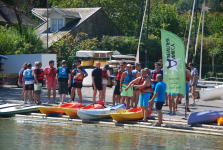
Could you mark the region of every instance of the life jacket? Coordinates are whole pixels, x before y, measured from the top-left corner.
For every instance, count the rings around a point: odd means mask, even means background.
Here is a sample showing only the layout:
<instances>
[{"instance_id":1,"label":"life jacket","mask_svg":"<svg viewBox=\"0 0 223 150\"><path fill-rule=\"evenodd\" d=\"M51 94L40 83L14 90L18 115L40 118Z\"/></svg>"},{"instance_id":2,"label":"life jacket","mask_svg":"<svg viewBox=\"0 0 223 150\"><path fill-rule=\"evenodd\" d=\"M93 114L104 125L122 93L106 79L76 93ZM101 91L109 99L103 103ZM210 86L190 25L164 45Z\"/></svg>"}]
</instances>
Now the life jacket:
<instances>
[{"instance_id":1,"label":"life jacket","mask_svg":"<svg viewBox=\"0 0 223 150\"><path fill-rule=\"evenodd\" d=\"M134 81L134 74L131 72L130 74L127 70L126 73L127 74L122 83L127 84L131 82L133 79Z\"/></svg>"},{"instance_id":2,"label":"life jacket","mask_svg":"<svg viewBox=\"0 0 223 150\"><path fill-rule=\"evenodd\" d=\"M36 69L33 71L37 73L36 74L37 80L43 80L44 78L44 73L43 69Z\"/></svg>"},{"instance_id":3,"label":"life jacket","mask_svg":"<svg viewBox=\"0 0 223 150\"><path fill-rule=\"evenodd\" d=\"M155 80L156 80L156 78L157 74L161 74L161 69L160 71L154 70L152 73L152 79Z\"/></svg>"},{"instance_id":4,"label":"life jacket","mask_svg":"<svg viewBox=\"0 0 223 150\"><path fill-rule=\"evenodd\" d=\"M103 68L102 73L102 78L108 79L108 75L107 70L104 70Z\"/></svg>"},{"instance_id":5,"label":"life jacket","mask_svg":"<svg viewBox=\"0 0 223 150\"><path fill-rule=\"evenodd\" d=\"M188 73L186 71L186 82L189 82L190 80Z\"/></svg>"},{"instance_id":6,"label":"life jacket","mask_svg":"<svg viewBox=\"0 0 223 150\"><path fill-rule=\"evenodd\" d=\"M24 72L24 80L26 81L30 81L34 80L34 77L32 73L34 71L30 69L26 69Z\"/></svg>"},{"instance_id":7,"label":"life jacket","mask_svg":"<svg viewBox=\"0 0 223 150\"><path fill-rule=\"evenodd\" d=\"M144 92L152 91L152 86L150 85L151 86L147 86L139 89L141 93L146 93ZM141 77L139 81L138 85L143 85L144 81L149 77Z\"/></svg>"},{"instance_id":8,"label":"life jacket","mask_svg":"<svg viewBox=\"0 0 223 150\"><path fill-rule=\"evenodd\" d=\"M74 82L82 82L84 78L84 73L83 72L79 73L81 72L77 72L76 74L80 73L81 75L82 76L77 78L76 76L76 79L74 75Z\"/></svg>"},{"instance_id":9,"label":"life jacket","mask_svg":"<svg viewBox=\"0 0 223 150\"><path fill-rule=\"evenodd\" d=\"M116 81L120 81L122 74L124 71L120 70L119 69L115 79Z\"/></svg>"},{"instance_id":10,"label":"life jacket","mask_svg":"<svg viewBox=\"0 0 223 150\"><path fill-rule=\"evenodd\" d=\"M48 76L54 78L56 77L56 68L53 67L53 68L50 67L46 69L48 69L47 72L48 70L47 75Z\"/></svg>"},{"instance_id":11,"label":"life jacket","mask_svg":"<svg viewBox=\"0 0 223 150\"><path fill-rule=\"evenodd\" d=\"M62 66L58 68L58 78L67 78L68 80L68 76L67 69L69 68L65 67L62 67Z\"/></svg>"}]
</instances>

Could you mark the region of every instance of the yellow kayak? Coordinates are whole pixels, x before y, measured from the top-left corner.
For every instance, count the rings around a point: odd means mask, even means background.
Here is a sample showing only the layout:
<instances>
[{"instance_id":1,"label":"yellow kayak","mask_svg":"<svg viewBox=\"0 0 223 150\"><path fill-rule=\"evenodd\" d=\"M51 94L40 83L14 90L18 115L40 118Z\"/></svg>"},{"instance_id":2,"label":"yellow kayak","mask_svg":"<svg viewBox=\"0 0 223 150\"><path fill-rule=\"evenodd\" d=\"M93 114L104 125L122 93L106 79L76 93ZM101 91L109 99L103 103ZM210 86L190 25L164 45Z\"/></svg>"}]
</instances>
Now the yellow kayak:
<instances>
[{"instance_id":1,"label":"yellow kayak","mask_svg":"<svg viewBox=\"0 0 223 150\"><path fill-rule=\"evenodd\" d=\"M119 112L114 113L110 113L110 115L113 119L114 120L118 122L129 121L131 121L143 119L143 113L141 108L131 108L133 109L123 110L124 109L117 111ZM149 112L149 115L151 115L151 112Z\"/></svg>"},{"instance_id":2,"label":"yellow kayak","mask_svg":"<svg viewBox=\"0 0 223 150\"><path fill-rule=\"evenodd\" d=\"M69 116L71 118L78 118L77 113L77 111L80 109L76 108L68 108L64 109L65 114Z\"/></svg>"},{"instance_id":3,"label":"yellow kayak","mask_svg":"<svg viewBox=\"0 0 223 150\"><path fill-rule=\"evenodd\" d=\"M52 114L65 114L66 107L67 108L78 108L83 107L83 104L78 103L74 102L70 102L72 103L61 104L63 105L51 106L44 106L37 108L41 111L40 112L47 115Z\"/></svg>"},{"instance_id":4,"label":"yellow kayak","mask_svg":"<svg viewBox=\"0 0 223 150\"><path fill-rule=\"evenodd\" d=\"M222 126L223 124L223 117L221 117L217 119L217 122L219 126Z\"/></svg>"}]
</instances>

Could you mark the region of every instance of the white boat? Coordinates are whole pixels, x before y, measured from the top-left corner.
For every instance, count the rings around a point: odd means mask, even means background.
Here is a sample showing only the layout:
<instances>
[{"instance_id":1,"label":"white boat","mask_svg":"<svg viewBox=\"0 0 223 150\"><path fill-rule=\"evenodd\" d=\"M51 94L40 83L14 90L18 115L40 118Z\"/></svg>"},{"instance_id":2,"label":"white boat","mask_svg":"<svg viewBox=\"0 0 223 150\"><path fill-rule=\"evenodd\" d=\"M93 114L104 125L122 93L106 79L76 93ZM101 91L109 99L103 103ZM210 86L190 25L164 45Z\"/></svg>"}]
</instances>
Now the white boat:
<instances>
[{"instance_id":1,"label":"white boat","mask_svg":"<svg viewBox=\"0 0 223 150\"><path fill-rule=\"evenodd\" d=\"M21 104L13 104L5 103L7 104L2 104L0 105L0 109L9 108L10 107L19 106Z\"/></svg>"},{"instance_id":2,"label":"white boat","mask_svg":"<svg viewBox=\"0 0 223 150\"><path fill-rule=\"evenodd\" d=\"M0 109L0 116L3 117L10 117L15 115L16 114L25 114L33 112L37 112L39 107L41 106L37 106L23 105L25 106L18 105L20 106L15 106L6 108Z\"/></svg>"},{"instance_id":3,"label":"white boat","mask_svg":"<svg viewBox=\"0 0 223 150\"><path fill-rule=\"evenodd\" d=\"M219 100L223 99L223 94L222 90L223 92L223 87L219 86L221 87L214 88L210 88L204 89L200 91L200 99L203 100Z\"/></svg>"},{"instance_id":4,"label":"white boat","mask_svg":"<svg viewBox=\"0 0 223 150\"><path fill-rule=\"evenodd\" d=\"M85 109L79 110L78 109L77 114L80 119L85 120L96 120L105 118L109 118L110 117L110 113L112 113L116 112L121 109L126 109L124 104L119 104L114 106L113 106L102 109L91 109L83 110Z\"/></svg>"}]
</instances>

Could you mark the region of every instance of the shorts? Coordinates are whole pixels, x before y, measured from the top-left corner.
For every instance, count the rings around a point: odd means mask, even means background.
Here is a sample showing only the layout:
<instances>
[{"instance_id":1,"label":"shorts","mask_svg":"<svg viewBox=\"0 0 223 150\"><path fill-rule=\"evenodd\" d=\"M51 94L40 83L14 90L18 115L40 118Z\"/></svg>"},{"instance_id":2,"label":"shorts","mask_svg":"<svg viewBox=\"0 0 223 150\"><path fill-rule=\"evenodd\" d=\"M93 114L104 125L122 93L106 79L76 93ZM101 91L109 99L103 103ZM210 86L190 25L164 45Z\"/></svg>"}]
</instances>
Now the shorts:
<instances>
[{"instance_id":1,"label":"shorts","mask_svg":"<svg viewBox=\"0 0 223 150\"><path fill-rule=\"evenodd\" d=\"M26 84L25 86L25 90L28 90L26 91L30 90L34 90L34 84Z\"/></svg>"},{"instance_id":2,"label":"shorts","mask_svg":"<svg viewBox=\"0 0 223 150\"><path fill-rule=\"evenodd\" d=\"M56 79L55 81L51 80L52 81L48 81L46 82L47 88L48 89L56 89Z\"/></svg>"},{"instance_id":3,"label":"shorts","mask_svg":"<svg viewBox=\"0 0 223 150\"><path fill-rule=\"evenodd\" d=\"M37 84L39 85L35 84L34 85L34 90L35 94L41 94L42 86L42 84Z\"/></svg>"},{"instance_id":4,"label":"shorts","mask_svg":"<svg viewBox=\"0 0 223 150\"><path fill-rule=\"evenodd\" d=\"M59 90L59 94L67 94L68 92L68 82L66 81L60 81L58 82Z\"/></svg>"},{"instance_id":5,"label":"shorts","mask_svg":"<svg viewBox=\"0 0 223 150\"><path fill-rule=\"evenodd\" d=\"M125 89L127 86L128 85L122 85L122 89L121 96L123 96L132 97L133 95L133 87L128 88L127 92Z\"/></svg>"},{"instance_id":6,"label":"shorts","mask_svg":"<svg viewBox=\"0 0 223 150\"><path fill-rule=\"evenodd\" d=\"M114 95L120 95L121 94L120 89L120 81L117 81L117 82L116 86L115 84Z\"/></svg>"},{"instance_id":7,"label":"shorts","mask_svg":"<svg viewBox=\"0 0 223 150\"><path fill-rule=\"evenodd\" d=\"M95 85L97 90L101 91L103 88L102 87L102 83L98 81L95 81ZM93 88L94 90L94 85Z\"/></svg>"},{"instance_id":8,"label":"shorts","mask_svg":"<svg viewBox=\"0 0 223 150\"><path fill-rule=\"evenodd\" d=\"M164 102L155 102L156 104L155 103L156 110L162 110L162 109Z\"/></svg>"},{"instance_id":9,"label":"shorts","mask_svg":"<svg viewBox=\"0 0 223 150\"><path fill-rule=\"evenodd\" d=\"M148 107L147 106L149 105L150 93L151 92L147 92L139 95L140 106Z\"/></svg>"},{"instance_id":10,"label":"shorts","mask_svg":"<svg viewBox=\"0 0 223 150\"><path fill-rule=\"evenodd\" d=\"M77 88L82 88L83 86L82 82L76 82L74 83L73 83L72 87Z\"/></svg>"},{"instance_id":11,"label":"shorts","mask_svg":"<svg viewBox=\"0 0 223 150\"><path fill-rule=\"evenodd\" d=\"M190 86L189 88L189 83L186 83L186 100L189 100L189 90Z\"/></svg>"},{"instance_id":12,"label":"shorts","mask_svg":"<svg viewBox=\"0 0 223 150\"><path fill-rule=\"evenodd\" d=\"M168 93L168 95L179 95L176 93Z\"/></svg>"}]
</instances>

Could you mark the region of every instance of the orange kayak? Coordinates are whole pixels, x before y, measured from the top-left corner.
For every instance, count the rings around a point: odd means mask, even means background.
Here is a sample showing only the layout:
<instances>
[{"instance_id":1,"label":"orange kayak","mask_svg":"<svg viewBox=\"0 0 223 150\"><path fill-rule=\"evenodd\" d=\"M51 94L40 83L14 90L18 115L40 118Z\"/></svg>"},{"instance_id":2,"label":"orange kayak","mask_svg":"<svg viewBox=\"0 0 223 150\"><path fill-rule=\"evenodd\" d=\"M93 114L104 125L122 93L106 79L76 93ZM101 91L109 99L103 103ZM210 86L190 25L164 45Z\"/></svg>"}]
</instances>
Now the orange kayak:
<instances>
[{"instance_id":1,"label":"orange kayak","mask_svg":"<svg viewBox=\"0 0 223 150\"><path fill-rule=\"evenodd\" d=\"M217 122L219 126L222 126L223 124L223 117L221 117L217 119Z\"/></svg>"},{"instance_id":2,"label":"orange kayak","mask_svg":"<svg viewBox=\"0 0 223 150\"><path fill-rule=\"evenodd\" d=\"M105 107L103 105L99 104L90 104L92 105L88 105L84 107L80 108L65 108L64 110L65 114L69 116L71 118L78 118L77 113L78 110L83 109L102 109Z\"/></svg>"},{"instance_id":3,"label":"orange kayak","mask_svg":"<svg viewBox=\"0 0 223 150\"><path fill-rule=\"evenodd\" d=\"M52 114L65 114L65 109L68 108L79 108L84 106L84 105L80 103L72 102L73 103L68 103L60 105L54 106L44 106L37 108L41 111L40 112L47 115Z\"/></svg>"},{"instance_id":4,"label":"orange kayak","mask_svg":"<svg viewBox=\"0 0 223 150\"><path fill-rule=\"evenodd\" d=\"M113 113L110 114L110 115L113 119L114 120L118 122L128 121L132 121L139 120L143 119L143 113L142 108L138 107L139 108L134 108L126 110L123 109L118 111L119 112ZM150 110L148 113L148 116L150 116L152 112Z\"/></svg>"}]
</instances>

